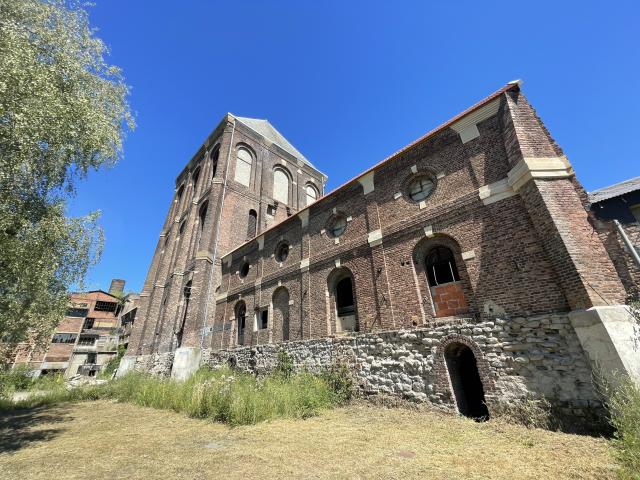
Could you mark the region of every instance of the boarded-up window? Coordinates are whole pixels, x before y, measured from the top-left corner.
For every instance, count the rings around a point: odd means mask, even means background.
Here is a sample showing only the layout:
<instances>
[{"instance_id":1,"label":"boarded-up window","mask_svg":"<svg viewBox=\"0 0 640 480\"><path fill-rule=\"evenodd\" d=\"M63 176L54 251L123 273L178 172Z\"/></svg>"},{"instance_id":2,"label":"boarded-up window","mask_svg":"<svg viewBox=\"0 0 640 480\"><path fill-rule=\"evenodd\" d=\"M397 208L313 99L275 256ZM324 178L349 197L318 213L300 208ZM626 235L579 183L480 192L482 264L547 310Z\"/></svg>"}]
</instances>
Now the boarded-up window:
<instances>
[{"instance_id":1,"label":"boarded-up window","mask_svg":"<svg viewBox=\"0 0 640 480\"><path fill-rule=\"evenodd\" d=\"M288 204L289 190L289 178L285 172L281 169L276 169L274 172L274 182L273 191L274 189L273 197L275 201L281 202L284 204Z\"/></svg>"},{"instance_id":2,"label":"boarded-up window","mask_svg":"<svg viewBox=\"0 0 640 480\"><path fill-rule=\"evenodd\" d=\"M317 200L318 195L317 191L314 186L313 186L309 184L306 187L306 205L309 205Z\"/></svg>"},{"instance_id":3,"label":"boarded-up window","mask_svg":"<svg viewBox=\"0 0 640 480\"><path fill-rule=\"evenodd\" d=\"M246 186L250 185L251 174L252 164L252 155L247 149L243 148L238 149L235 172L235 180L240 183Z\"/></svg>"}]
</instances>

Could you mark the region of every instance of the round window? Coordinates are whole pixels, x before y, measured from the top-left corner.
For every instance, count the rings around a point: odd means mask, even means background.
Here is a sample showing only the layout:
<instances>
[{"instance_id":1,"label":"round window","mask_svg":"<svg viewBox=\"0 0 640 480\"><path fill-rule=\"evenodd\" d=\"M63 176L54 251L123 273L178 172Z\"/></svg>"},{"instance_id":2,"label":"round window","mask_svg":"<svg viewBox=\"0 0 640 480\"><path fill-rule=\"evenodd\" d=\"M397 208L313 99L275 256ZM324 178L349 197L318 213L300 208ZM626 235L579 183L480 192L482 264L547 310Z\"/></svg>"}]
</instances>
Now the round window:
<instances>
[{"instance_id":1,"label":"round window","mask_svg":"<svg viewBox=\"0 0 640 480\"><path fill-rule=\"evenodd\" d=\"M336 238L341 236L347 228L347 221L345 217L341 215L337 215L332 218L329 223L328 231L331 236Z\"/></svg>"},{"instance_id":2,"label":"round window","mask_svg":"<svg viewBox=\"0 0 640 480\"><path fill-rule=\"evenodd\" d=\"M414 201L418 202L424 200L429 197L433 190L435 186L433 181L429 177L425 176L421 176L414 179L409 183L408 192L410 198Z\"/></svg>"},{"instance_id":3,"label":"round window","mask_svg":"<svg viewBox=\"0 0 640 480\"><path fill-rule=\"evenodd\" d=\"M275 257L278 262L283 262L287 259L289 252L289 247L288 243L284 242L282 242L277 246L275 254Z\"/></svg>"},{"instance_id":4,"label":"round window","mask_svg":"<svg viewBox=\"0 0 640 480\"><path fill-rule=\"evenodd\" d=\"M244 262L241 267L239 271L239 274L240 278L244 278L248 275L250 267L249 263L245 262Z\"/></svg>"}]
</instances>

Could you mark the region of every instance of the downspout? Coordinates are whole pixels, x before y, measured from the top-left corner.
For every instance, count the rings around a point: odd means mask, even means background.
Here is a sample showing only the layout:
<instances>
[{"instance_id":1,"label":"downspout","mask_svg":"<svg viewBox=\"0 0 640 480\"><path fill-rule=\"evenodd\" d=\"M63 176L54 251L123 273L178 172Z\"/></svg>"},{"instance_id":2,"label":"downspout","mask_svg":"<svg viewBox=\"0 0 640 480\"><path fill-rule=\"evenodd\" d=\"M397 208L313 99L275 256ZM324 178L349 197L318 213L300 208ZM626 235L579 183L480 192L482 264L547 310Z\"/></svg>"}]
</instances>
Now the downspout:
<instances>
[{"instance_id":1,"label":"downspout","mask_svg":"<svg viewBox=\"0 0 640 480\"><path fill-rule=\"evenodd\" d=\"M217 256L219 240L221 220L222 214L223 212L227 186L231 152L233 148L233 142L236 124L236 120L233 116L232 130L227 158L227 163L225 171L222 194L221 205L217 222L212 265L208 288L201 334L200 349L204 348L205 329L207 326L208 313L211 296L211 289L215 272L216 266L215 264Z\"/></svg>"},{"instance_id":2,"label":"downspout","mask_svg":"<svg viewBox=\"0 0 640 480\"><path fill-rule=\"evenodd\" d=\"M630 240L619 221L616 219L613 220L615 226L617 230L620 234L625 244L630 251L633 258L638 267L640 267L640 255Z\"/></svg>"}]
</instances>

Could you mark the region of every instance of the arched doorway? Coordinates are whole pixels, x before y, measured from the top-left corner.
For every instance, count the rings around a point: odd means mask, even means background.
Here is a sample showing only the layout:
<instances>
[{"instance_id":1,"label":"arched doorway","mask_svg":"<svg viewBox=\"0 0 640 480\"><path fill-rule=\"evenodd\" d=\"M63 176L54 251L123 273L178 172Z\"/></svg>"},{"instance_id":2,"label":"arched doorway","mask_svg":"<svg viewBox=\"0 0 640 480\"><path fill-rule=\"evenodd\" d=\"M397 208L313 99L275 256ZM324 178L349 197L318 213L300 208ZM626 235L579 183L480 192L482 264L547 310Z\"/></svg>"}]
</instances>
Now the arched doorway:
<instances>
[{"instance_id":1,"label":"arched doorway","mask_svg":"<svg viewBox=\"0 0 640 480\"><path fill-rule=\"evenodd\" d=\"M290 338L289 304L289 295L288 290L284 287L279 287L274 293L272 299L274 324L275 328L281 327L282 340L287 342Z\"/></svg>"},{"instance_id":2,"label":"arched doorway","mask_svg":"<svg viewBox=\"0 0 640 480\"><path fill-rule=\"evenodd\" d=\"M329 277L328 287L334 303L336 322L335 332L359 331L358 323L353 276L347 268L342 268L333 272Z\"/></svg>"},{"instance_id":3,"label":"arched doorway","mask_svg":"<svg viewBox=\"0 0 640 480\"><path fill-rule=\"evenodd\" d=\"M445 360L458 410L461 414L478 420L485 420L489 418L489 413L485 403L484 388L479 373L475 356L470 347L462 343L455 342L448 345L444 351Z\"/></svg>"},{"instance_id":4,"label":"arched doorway","mask_svg":"<svg viewBox=\"0 0 640 480\"><path fill-rule=\"evenodd\" d=\"M235 310L235 314L237 329L237 345L244 345L244 337L246 326L246 305L244 301L241 301L236 304Z\"/></svg>"}]
</instances>

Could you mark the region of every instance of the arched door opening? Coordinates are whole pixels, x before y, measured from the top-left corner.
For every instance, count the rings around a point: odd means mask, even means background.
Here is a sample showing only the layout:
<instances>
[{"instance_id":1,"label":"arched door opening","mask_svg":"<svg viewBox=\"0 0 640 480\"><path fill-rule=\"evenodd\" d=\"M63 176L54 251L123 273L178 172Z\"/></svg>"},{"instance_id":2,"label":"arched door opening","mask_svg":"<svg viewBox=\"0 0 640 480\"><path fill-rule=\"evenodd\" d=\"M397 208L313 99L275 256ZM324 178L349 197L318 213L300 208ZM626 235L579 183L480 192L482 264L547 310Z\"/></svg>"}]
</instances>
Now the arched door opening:
<instances>
[{"instance_id":1,"label":"arched door opening","mask_svg":"<svg viewBox=\"0 0 640 480\"><path fill-rule=\"evenodd\" d=\"M358 331L358 326L355 297L354 294L354 286L353 279L349 271L343 273L336 280L333 290L336 314L336 332Z\"/></svg>"},{"instance_id":2,"label":"arched door opening","mask_svg":"<svg viewBox=\"0 0 640 480\"><path fill-rule=\"evenodd\" d=\"M480 421L489 419L489 413L485 401L483 384L480 377L475 356L472 351L468 346L461 343L452 343L445 348L444 355L457 407L460 414L473 418Z\"/></svg>"},{"instance_id":3,"label":"arched door opening","mask_svg":"<svg viewBox=\"0 0 640 480\"><path fill-rule=\"evenodd\" d=\"M185 286L183 290L184 308L182 317L179 328L176 333L176 338L177 348L181 347L183 339L185 325L189 309L190 296L191 296L192 283L190 280Z\"/></svg>"},{"instance_id":4,"label":"arched door opening","mask_svg":"<svg viewBox=\"0 0 640 480\"><path fill-rule=\"evenodd\" d=\"M237 345L244 345L244 336L246 325L246 306L244 301L238 303L235 314L237 327Z\"/></svg>"},{"instance_id":5,"label":"arched door opening","mask_svg":"<svg viewBox=\"0 0 640 480\"><path fill-rule=\"evenodd\" d=\"M468 307L462 287L460 283L460 278L453 253L449 248L442 246L436 246L429 250L425 259L425 269L429 286L431 291L436 317L445 317L468 312Z\"/></svg>"},{"instance_id":6,"label":"arched door opening","mask_svg":"<svg viewBox=\"0 0 640 480\"><path fill-rule=\"evenodd\" d=\"M279 287L274 293L272 299L274 328L276 329L280 327L283 341L288 341L290 338L289 304L289 293L285 287Z\"/></svg>"}]
</instances>

